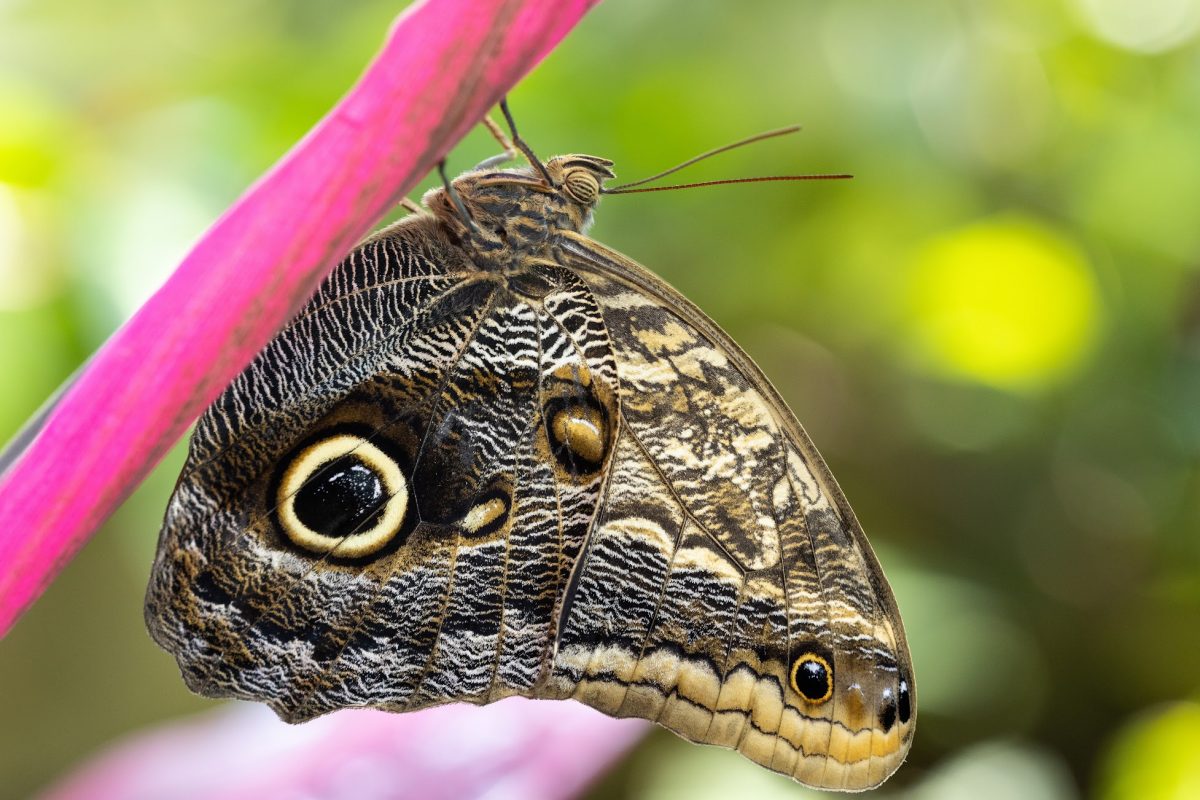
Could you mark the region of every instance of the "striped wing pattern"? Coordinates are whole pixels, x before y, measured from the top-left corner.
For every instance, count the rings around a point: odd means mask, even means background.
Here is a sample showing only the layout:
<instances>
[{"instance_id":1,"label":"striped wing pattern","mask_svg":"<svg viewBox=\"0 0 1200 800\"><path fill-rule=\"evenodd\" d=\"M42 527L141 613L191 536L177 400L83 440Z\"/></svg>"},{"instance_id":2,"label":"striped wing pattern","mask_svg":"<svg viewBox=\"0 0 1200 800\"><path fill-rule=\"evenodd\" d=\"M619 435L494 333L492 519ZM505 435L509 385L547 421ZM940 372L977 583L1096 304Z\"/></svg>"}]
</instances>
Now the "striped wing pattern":
<instances>
[{"instance_id":1,"label":"striped wing pattern","mask_svg":"<svg viewBox=\"0 0 1200 800\"><path fill-rule=\"evenodd\" d=\"M893 597L849 507L805 434L749 359L693 306L632 261L580 236L567 252L591 286L617 352L623 424L599 517L580 570L580 584L563 627L556 668L559 690L615 715L651 718L690 739L735 748L757 762L811 785L855 789L878 784L901 763L913 730L910 663ZM812 703L790 686L790 667L808 652L828 658L837 680L828 703ZM638 591L614 593L610 587L635 580ZM900 706L901 682L909 692L907 711Z\"/></svg>"},{"instance_id":2,"label":"striped wing pattern","mask_svg":"<svg viewBox=\"0 0 1200 800\"><path fill-rule=\"evenodd\" d=\"M557 194L515 189L537 179L531 172L470 173L454 182L477 226L461 225L445 193L426 197L431 214L410 217L366 240L337 268L311 301L200 419L165 519L145 606L149 631L178 661L187 684L198 693L265 700L285 719L298 722L345 706L402 711L455 701L485 703L512 695L578 699L612 715L649 718L693 741L736 748L754 761L811 785L856 790L879 784L904 760L916 721L911 666L895 601L852 511L808 438L757 367L714 323L650 272L582 234L596 199L571 196L611 173L601 158L567 156L544 165L566 188Z\"/></svg>"}]
</instances>

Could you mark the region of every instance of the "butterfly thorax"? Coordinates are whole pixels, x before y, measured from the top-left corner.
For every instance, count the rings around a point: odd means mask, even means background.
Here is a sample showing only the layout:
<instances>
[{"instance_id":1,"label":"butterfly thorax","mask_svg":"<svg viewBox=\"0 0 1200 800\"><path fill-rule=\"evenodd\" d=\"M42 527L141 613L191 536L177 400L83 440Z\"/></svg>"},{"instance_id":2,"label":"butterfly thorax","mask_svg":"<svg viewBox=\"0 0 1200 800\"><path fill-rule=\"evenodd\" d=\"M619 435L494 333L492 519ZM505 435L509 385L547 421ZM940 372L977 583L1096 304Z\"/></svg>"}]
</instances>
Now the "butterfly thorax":
<instances>
[{"instance_id":1,"label":"butterfly thorax","mask_svg":"<svg viewBox=\"0 0 1200 800\"><path fill-rule=\"evenodd\" d=\"M461 202L461 209L444 187L430 190L423 202L481 270L511 274L524 272L530 263L554 259L557 234L562 231L583 232L589 226L605 180L613 177L611 161L587 155L566 155L552 158L543 165L544 172L530 168L497 171L483 170L465 173L452 181L453 190Z\"/></svg>"}]
</instances>

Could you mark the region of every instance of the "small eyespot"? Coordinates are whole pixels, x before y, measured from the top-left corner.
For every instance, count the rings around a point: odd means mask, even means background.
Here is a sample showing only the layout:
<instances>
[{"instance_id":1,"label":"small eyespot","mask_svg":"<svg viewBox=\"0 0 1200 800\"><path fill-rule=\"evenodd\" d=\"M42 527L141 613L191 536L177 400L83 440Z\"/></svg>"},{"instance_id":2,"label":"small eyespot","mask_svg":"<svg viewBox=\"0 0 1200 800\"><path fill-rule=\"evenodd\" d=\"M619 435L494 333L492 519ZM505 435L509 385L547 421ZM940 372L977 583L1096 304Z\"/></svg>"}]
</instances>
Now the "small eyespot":
<instances>
[{"instance_id":1,"label":"small eyespot","mask_svg":"<svg viewBox=\"0 0 1200 800\"><path fill-rule=\"evenodd\" d=\"M573 454L587 463L597 464L603 459L606 436L605 431L605 423L598 409L587 406L569 406L555 413L551 421L552 431L554 439L569 449Z\"/></svg>"},{"instance_id":2,"label":"small eyespot","mask_svg":"<svg viewBox=\"0 0 1200 800\"><path fill-rule=\"evenodd\" d=\"M586 169L578 168L572 168L565 171L563 182L564 187L569 195L578 202L582 204L589 204L594 202L598 196L600 189L600 183L592 172Z\"/></svg>"},{"instance_id":3,"label":"small eyespot","mask_svg":"<svg viewBox=\"0 0 1200 800\"><path fill-rule=\"evenodd\" d=\"M911 704L909 688L908 684L906 680L901 680L899 685L898 700L898 715L901 723L907 723L911 717Z\"/></svg>"},{"instance_id":4,"label":"small eyespot","mask_svg":"<svg viewBox=\"0 0 1200 800\"><path fill-rule=\"evenodd\" d=\"M823 657L809 651L797 658L793 663L790 675L791 688L810 703L817 704L826 702L833 694L832 670L828 661Z\"/></svg>"},{"instance_id":5,"label":"small eyespot","mask_svg":"<svg viewBox=\"0 0 1200 800\"><path fill-rule=\"evenodd\" d=\"M277 516L281 528L291 542L305 549L322 555L330 553L340 558L358 558L378 552L398 534L404 524L408 502L408 483L399 464L379 447L363 437L349 434L335 434L309 445L294 456L286 468L276 490Z\"/></svg>"},{"instance_id":6,"label":"small eyespot","mask_svg":"<svg viewBox=\"0 0 1200 800\"><path fill-rule=\"evenodd\" d=\"M897 715L897 704L894 698L891 688L885 688L882 693L882 702L879 714L879 721L884 733L889 732L895 723Z\"/></svg>"},{"instance_id":7,"label":"small eyespot","mask_svg":"<svg viewBox=\"0 0 1200 800\"><path fill-rule=\"evenodd\" d=\"M509 511L508 496L503 491L494 490L477 499L462 518L461 525L468 535L474 537L482 537L499 529L504 523Z\"/></svg>"},{"instance_id":8,"label":"small eyespot","mask_svg":"<svg viewBox=\"0 0 1200 800\"><path fill-rule=\"evenodd\" d=\"M547 433L556 458L563 468L576 475L591 474L602 466L609 446L609 427L605 410L590 398L576 397L551 401L545 410Z\"/></svg>"}]
</instances>

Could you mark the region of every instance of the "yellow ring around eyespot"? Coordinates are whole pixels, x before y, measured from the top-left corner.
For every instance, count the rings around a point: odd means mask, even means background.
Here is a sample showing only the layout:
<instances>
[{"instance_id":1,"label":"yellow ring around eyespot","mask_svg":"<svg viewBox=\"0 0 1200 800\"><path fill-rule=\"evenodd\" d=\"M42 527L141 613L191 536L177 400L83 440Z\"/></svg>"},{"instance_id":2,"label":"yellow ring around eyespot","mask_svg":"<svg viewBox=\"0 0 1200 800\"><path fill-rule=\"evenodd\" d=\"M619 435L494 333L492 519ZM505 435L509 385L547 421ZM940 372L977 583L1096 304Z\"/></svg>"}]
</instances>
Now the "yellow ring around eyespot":
<instances>
[{"instance_id":1,"label":"yellow ring around eyespot","mask_svg":"<svg viewBox=\"0 0 1200 800\"><path fill-rule=\"evenodd\" d=\"M809 703L816 705L826 702L833 694L833 672L828 660L814 653L806 653L794 661L789 676L792 690ZM824 669L827 677L825 694L816 699L810 698L798 688L797 674L801 666L810 662L819 663Z\"/></svg>"},{"instance_id":2,"label":"yellow ring around eyespot","mask_svg":"<svg viewBox=\"0 0 1200 800\"><path fill-rule=\"evenodd\" d=\"M355 558L371 555L381 549L398 533L404 522L407 510L408 492L407 481L398 463L379 448L364 438L348 434L338 434L312 444L300 452L287 467L277 490L278 517L285 534L296 545L321 555L334 551L336 557ZM302 523L295 512L295 497L307 480L329 461L351 454L377 474L388 496L383 515L373 527L345 537L332 537L317 532Z\"/></svg>"}]
</instances>

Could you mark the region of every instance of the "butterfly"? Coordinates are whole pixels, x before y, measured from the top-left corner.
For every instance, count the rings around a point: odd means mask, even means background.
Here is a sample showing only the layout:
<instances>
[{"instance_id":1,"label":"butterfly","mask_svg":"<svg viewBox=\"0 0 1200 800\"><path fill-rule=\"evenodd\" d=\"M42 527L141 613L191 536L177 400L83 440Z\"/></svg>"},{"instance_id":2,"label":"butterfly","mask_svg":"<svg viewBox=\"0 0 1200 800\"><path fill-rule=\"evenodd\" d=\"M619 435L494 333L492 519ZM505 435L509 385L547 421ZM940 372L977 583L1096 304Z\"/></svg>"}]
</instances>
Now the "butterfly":
<instances>
[{"instance_id":1,"label":"butterfly","mask_svg":"<svg viewBox=\"0 0 1200 800\"><path fill-rule=\"evenodd\" d=\"M696 306L644 267L585 235L614 163L588 154L539 160L513 129L513 141L530 159L527 168L497 169L490 161L425 194L424 209L368 237L336 268L309 302L200 418L168 509L146 598L146 621L154 639L176 657L188 687L202 694L264 700L286 721L299 722L346 706L405 711L451 702L487 703L512 695L579 700L613 716L647 718L692 741L734 748L764 766L818 788L863 789L883 782L905 758L915 727L915 685L901 618L882 570L841 490L797 419L746 353Z\"/></svg>"}]
</instances>

